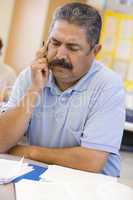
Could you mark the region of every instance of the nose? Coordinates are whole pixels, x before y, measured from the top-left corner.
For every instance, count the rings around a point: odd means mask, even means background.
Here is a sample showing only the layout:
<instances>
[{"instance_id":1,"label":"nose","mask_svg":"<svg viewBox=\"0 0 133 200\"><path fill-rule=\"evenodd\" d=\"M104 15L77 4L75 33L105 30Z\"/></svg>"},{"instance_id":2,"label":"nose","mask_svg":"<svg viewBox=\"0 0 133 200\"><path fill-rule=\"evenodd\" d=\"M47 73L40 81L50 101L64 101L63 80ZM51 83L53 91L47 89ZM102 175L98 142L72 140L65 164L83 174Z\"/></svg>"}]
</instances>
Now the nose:
<instances>
[{"instance_id":1,"label":"nose","mask_svg":"<svg viewBox=\"0 0 133 200\"><path fill-rule=\"evenodd\" d=\"M57 49L56 57L59 59L63 59L61 58L67 59L68 54L68 50L67 49L64 45L60 45Z\"/></svg>"}]
</instances>

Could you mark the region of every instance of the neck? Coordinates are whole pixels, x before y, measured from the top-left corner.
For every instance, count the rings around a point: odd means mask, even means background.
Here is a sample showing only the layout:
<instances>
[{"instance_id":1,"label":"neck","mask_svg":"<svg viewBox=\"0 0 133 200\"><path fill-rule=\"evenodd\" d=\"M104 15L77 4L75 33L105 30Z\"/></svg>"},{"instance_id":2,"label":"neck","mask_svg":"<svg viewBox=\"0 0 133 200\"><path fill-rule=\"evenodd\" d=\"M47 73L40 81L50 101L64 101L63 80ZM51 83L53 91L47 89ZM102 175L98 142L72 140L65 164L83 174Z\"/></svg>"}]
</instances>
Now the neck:
<instances>
[{"instance_id":1,"label":"neck","mask_svg":"<svg viewBox=\"0 0 133 200\"><path fill-rule=\"evenodd\" d=\"M55 82L58 87L61 91L64 91L73 86L77 81L69 83L64 82L56 80L55 81Z\"/></svg>"}]
</instances>

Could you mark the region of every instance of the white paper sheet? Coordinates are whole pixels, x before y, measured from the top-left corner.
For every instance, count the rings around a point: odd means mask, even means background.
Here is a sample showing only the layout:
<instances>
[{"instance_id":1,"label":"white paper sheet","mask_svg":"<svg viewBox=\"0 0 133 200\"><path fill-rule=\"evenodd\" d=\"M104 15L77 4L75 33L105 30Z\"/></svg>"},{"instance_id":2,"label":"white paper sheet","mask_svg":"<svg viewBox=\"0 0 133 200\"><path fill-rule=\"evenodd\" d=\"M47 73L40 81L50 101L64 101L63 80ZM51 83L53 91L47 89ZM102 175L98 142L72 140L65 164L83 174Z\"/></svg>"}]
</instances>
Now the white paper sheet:
<instances>
[{"instance_id":1,"label":"white paper sheet","mask_svg":"<svg viewBox=\"0 0 133 200\"><path fill-rule=\"evenodd\" d=\"M100 174L91 173L79 170L77 170L65 167L54 165L49 165L48 168L48 170L43 173L40 177L45 180L48 181L52 181L52 182L56 181L61 181L78 182L85 182L92 181L96 180L97 182L106 181L117 181L117 178L112 177L108 176L107 176Z\"/></svg>"},{"instance_id":2,"label":"white paper sheet","mask_svg":"<svg viewBox=\"0 0 133 200\"><path fill-rule=\"evenodd\" d=\"M3 184L8 183L15 179L16 178L29 172L33 170L33 168L26 163L23 163L23 157L20 161L16 161L3 159L0 159L0 184Z\"/></svg>"},{"instance_id":3,"label":"white paper sheet","mask_svg":"<svg viewBox=\"0 0 133 200\"><path fill-rule=\"evenodd\" d=\"M120 200L133 200L133 190L127 186L125 186L116 182L109 181L101 182L92 181L94 182L89 181L84 183L80 183L72 182L74 183L64 182L38 182L32 181L24 180L15 184L16 190L16 199L19 200Z\"/></svg>"},{"instance_id":4,"label":"white paper sheet","mask_svg":"<svg viewBox=\"0 0 133 200\"><path fill-rule=\"evenodd\" d=\"M57 200L55 199L62 200L72 200L67 191L63 186L62 184L58 183L58 184L46 182L40 182L25 180L22 181L15 184L16 190L16 199L19 200Z\"/></svg>"}]
</instances>

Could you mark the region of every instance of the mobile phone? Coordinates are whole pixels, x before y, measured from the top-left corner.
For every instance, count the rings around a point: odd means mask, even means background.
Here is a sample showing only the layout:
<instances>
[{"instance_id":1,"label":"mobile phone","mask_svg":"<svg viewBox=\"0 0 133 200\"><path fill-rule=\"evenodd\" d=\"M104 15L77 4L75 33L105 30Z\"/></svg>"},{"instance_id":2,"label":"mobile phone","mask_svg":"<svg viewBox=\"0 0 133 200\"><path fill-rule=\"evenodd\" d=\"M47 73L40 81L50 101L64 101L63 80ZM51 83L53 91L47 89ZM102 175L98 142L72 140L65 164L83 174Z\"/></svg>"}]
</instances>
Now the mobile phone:
<instances>
[{"instance_id":1,"label":"mobile phone","mask_svg":"<svg viewBox=\"0 0 133 200\"><path fill-rule=\"evenodd\" d=\"M48 58L47 57L48 47L49 42L48 40L45 44L44 40L42 43L42 47L44 47L46 43L46 49L44 57Z\"/></svg>"},{"instance_id":2,"label":"mobile phone","mask_svg":"<svg viewBox=\"0 0 133 200\"><path fill-rule=\"evenodd\" d=\"M42 43L42 47L45 47L46 48L44 56L44 58L46 58L48 64L47 54L48 50L48 40L45 44L44 40ZM42 70L42 73L45 74L44 70ZM46 47L45 45L46 43Z\"/></svg>"}]
</instances>

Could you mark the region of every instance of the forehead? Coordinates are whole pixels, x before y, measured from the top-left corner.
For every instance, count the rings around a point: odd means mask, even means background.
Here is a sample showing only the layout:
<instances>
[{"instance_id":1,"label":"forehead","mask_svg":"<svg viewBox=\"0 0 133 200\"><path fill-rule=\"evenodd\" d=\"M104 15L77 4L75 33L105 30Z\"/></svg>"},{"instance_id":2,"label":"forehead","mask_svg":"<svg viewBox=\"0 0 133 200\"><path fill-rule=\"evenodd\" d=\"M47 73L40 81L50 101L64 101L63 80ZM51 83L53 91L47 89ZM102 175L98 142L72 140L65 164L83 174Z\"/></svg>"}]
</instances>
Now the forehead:
<instances>
[{"instance_id":1,"label":"forehead","mask_svg":"<svg viewBox=\"0 0 133 200\"><path fill-rule=\"evenodd\" d=\"M51 31L49 36L50 38L53 37L57 39L58 40L64 41L66 42L70 42L85 43L85 44L89 42L87 42L86 31L84 27L77 26L79 25L72 24L64 20L58 20L60 21L56 21Z\"/></svg>"}]
</instances>

